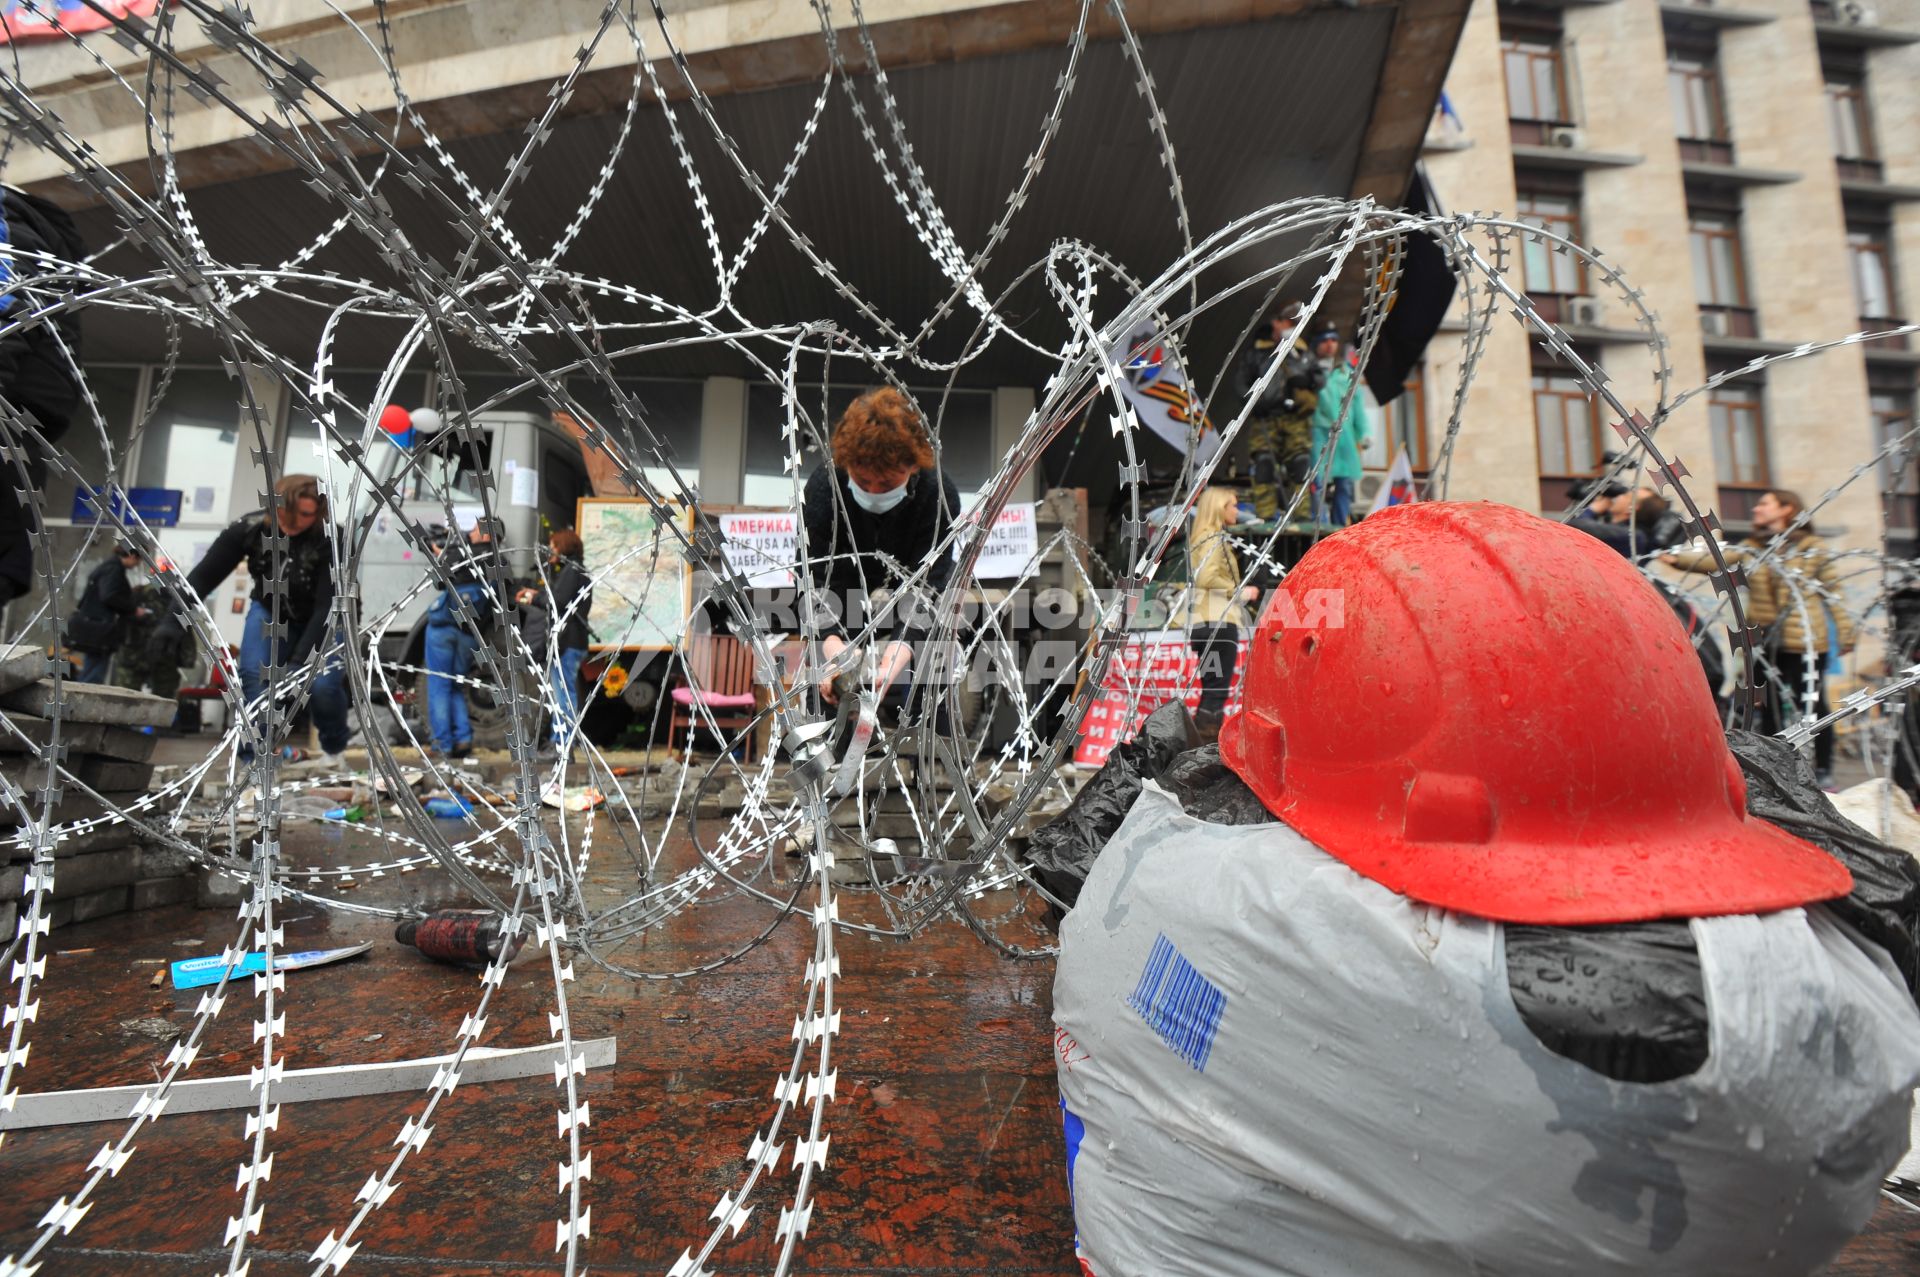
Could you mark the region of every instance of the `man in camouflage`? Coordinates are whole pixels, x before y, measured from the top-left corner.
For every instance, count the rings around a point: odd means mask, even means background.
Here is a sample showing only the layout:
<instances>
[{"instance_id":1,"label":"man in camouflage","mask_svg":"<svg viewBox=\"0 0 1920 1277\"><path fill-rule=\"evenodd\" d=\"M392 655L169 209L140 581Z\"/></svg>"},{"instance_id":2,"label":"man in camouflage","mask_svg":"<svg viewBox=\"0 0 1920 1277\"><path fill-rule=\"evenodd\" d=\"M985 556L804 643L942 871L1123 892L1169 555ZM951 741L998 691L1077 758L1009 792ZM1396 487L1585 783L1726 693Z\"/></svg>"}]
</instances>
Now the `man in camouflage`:
<instances>
[{"instance_id":1,"label":"man in camouflage","mask_svg":"<svg viewBox=\"0 0 1920 1277\"><path fill-rule=\"evenodd\" d=\"M1312 418L1324 372L1297 333L1303 306L1290 301L1275 311L1240 358L1234 386L1241 399L1250 398L1279 351L1282 364L1259 397L1249 423L1251 481L1248 486L1257 519L1273 519L1281 511L1283 479L1297 486L1304 478L1311 454Z\"/></svg>"},{"instance_id":2,"label":"man in camouflage","mask_svg":"<svg viewBox=\"0 0 1920 1277\"><path fill-rule=\"evenodd\" d=\"M181 682L181 666L195 663L197 653L192 635L176 627L168 628L173 640L158 651L153 641L157 621L169 612L165 599L152 584L144 584L134 588L135 609L128 621L127 637L115 664L114 683L132 690L150 689L154 695L169 699L176 698Z\"/></svg>"}]
</instances>

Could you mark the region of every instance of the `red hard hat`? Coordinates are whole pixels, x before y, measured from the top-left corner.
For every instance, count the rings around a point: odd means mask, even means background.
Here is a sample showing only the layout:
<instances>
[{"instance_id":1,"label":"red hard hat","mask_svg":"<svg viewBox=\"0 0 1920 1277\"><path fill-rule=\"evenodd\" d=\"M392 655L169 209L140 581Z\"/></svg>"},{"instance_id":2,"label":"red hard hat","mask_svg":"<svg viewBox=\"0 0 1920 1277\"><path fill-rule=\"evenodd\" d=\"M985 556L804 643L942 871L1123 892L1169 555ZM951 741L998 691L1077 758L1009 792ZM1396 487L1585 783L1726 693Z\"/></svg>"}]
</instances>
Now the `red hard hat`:
<instances>
[{"instance_id":1,"label":"red hard hat","mask_svg":"<svg viewBox=\"0 0 1920 1277\"><path fill-rule=\"evenodd\" d=\"M1241 713L1223 726L1222 757L1278 817L1357 872L1418 901L1498 920L1559 926L1772 911L1848 894L1852 877L1833 856L1746 813L1745 782L1728 746L1695 653L1670 607L1625 559L1594 537L1510 507L1486 502L1436 502L1391 507L1319 543L1286 577L1261 618L1248 659Z\"/></svg>"}]
</instances>

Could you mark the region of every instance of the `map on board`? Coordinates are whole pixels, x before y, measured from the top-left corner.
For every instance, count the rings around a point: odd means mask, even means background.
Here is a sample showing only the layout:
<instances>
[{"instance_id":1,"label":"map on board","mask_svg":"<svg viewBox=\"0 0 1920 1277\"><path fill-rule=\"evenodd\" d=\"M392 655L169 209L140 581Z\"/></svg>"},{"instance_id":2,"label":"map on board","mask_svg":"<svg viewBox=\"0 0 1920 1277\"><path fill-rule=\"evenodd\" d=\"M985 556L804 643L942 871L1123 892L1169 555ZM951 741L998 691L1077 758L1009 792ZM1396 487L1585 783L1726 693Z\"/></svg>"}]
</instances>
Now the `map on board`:
<instances>
[{"instance_id":1,"label":"map on board","mask_svg":"<svg viewBox=\"0 0 1920 1277\"><path fill-rule=\"evenodd\" d=\"M690 582L680 540L644 499L587 499L580 500L575 525L582 539L584 565L592 581L593 597L589 620L591 647L670 650L684 633L690 606ZM690 530L691 516L684 511L677 520L683 532Z\"/></svg>"}]
</instances>

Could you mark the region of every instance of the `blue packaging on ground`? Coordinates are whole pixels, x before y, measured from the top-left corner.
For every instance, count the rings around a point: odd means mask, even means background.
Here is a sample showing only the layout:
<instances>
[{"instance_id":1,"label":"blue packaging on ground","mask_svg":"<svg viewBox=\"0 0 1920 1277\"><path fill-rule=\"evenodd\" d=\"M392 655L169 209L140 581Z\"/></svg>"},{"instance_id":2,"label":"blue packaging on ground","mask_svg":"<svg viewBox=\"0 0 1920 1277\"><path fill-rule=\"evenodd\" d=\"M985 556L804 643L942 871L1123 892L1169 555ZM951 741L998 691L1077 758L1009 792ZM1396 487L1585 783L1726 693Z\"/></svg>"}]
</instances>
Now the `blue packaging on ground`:
<instances>
[{"instance_id":1,"label":"blue packaging on ground","mask_svg":"<svg viewBox=\"0 0 1920 1277\"><path fill-rule=\"evenodd\" d=\"M171 964L171 977L175 989L190 989L218 983L227 963L226 954L177 960ZM276 958L275 970L284 971L329 964L364 954L372 948L371 942L339 948L279 954ZM243 955L234 963L233 978L264 974L266 970L265 953L250 952Z\"/></svg>"}]
</instances>

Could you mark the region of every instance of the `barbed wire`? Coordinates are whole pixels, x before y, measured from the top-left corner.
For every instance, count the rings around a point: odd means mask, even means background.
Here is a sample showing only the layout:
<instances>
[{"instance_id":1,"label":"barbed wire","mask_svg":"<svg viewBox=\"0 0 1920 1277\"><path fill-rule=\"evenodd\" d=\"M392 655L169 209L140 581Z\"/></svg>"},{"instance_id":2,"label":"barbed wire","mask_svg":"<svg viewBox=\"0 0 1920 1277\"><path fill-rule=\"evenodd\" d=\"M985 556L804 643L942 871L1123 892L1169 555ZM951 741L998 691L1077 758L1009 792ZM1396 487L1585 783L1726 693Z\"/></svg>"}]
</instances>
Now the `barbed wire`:
<instances>
[{"instance_id":1,"label":"barbed wire","mask_svg":"<svg viewBox=\"0 0 1920 1277\"><path fill-rule=\"evenodd\" d=\"M267 662L253 700L235 679L220 692L229 724L205 758L131 803L94 791L64 756L68 703L56 679L43 741L0 719L37 783L0 785L20 831L3 841L27 869L9 970L0 1106L12 1105L39 1021L61 841L117 826L245 887L219 978L126 1122L0 1272L25 1275L78 1227L195 1061L249 952L268 963L254 982L256 1067L225 1251L228 1274L245 1273L271 1181L287 1019L275 964L289 899L384 919L413 908L340 895L376 878L433 871L498 917L503 940L418 1107L310 1255L315 1276L346 1270L482 1037L524 936L543 959L561 1142L555 1246L569 1275L586 1270L592 1230L592 1121L569 989L580 960L636 981L693 978L737 962L788 924L812 928L792 1033L765 1123L670 1277L734 1265L748 1229L770 1219L774 1274L791 1271L827 1164L842 1000L838 936L907 937L956 919L1001 955L1042 960L1053 952L1046 911L1064 904L1016 853L1025 823L1071 799L1065 768L1099 697L1131 724L1167 694L1128 667L1149 591L1196 575L1188 516L1246 437L1291 351L1278 345L1237 407L1222 386L1264 317L1289 297L1309 332L1344 279L1360 281L1354 359L1367 368L1403 287L1410 244L1431 240L1464 286L1457 380L1428 487L1445 497L1493 329L1505 309L1608 415L1626 450L1604 479L1644 466L1684 512L1735 667L1731 716L1744 723L1779 689L1777 646L1749 622L1741 597L1759 571L1782 583L1804 634L1836 609L1873 618L1911 575L1884 549L1795 558L1798 532L1851 485L1909 457L1914 431L1888 442L1768 541L1736 548L1660 433L1679 408L1726 380L1920 326L1801 344L1675 395L1666 334L1618 262L1539 225L1493 214L1417 215L1360 200L1301 198L1197 227L1146 49L1119 0L1106 4L1141 107L1135 126L1164 166L1175 250L1168 261L1124 262L1100 245L1060 237L1034 262L1003 261L1092 55L1090 0L1060 34L1059 76L1000 211L971 246L929 178L864 11L813 0L826 63L793 143L768 177L724 124L662 5L608 2L496 175L469 173L408 92L385 0L364 24L328 0L334 23L378 62L390 102L339 99L320 68L264 39L245 6L181 0L149 22L79 0L143 66L117 65L98 41L68 35L99 81L140 112L156 193L143 196L16 73L0 76L7 159L29 150L56 161L115 224L111 244L78 261L1 245L17 304L0 325L0 341L47 334L71 369L105 475L17 404L0 400L7 483L37 502L36 456L100 511L89 537L132 545L160 595L207 653L224 647L213 613L123 496L124 443L57 323L111 311L157 324L163 353L131 423L136 440L158 421L191 339L215 345L263 471L269 614L286 616L288 539L277 520L276 479L302 469L275 447L278 416L311 431L321 486L344 513L326 554L335 589L326 638L302 663ZM811 458L831 456L832 388L850 379L900 390L928 425L943 471L955 469L951 407L966 375L1009 346L1048 367L1035 407L918 563L853 556L847 494L830 484L828 523L796 515L793 622L776 624L622 369L643 358L719 348L779 397L780 467L795 512L805 509ZM470 493L433 479L428 457L485 454L484 414L527 394L572 419L654 531L596 564L595 602L558 610L542 648L497 625L461 672L393 651L433 595L475 636L488 628L457 574L469 570L494 616L550 569L524 545L451 558L437 553L422 507L453 528L503 514L496 475L479 467ZM740 722L690 694L684 726L720 744L714 757L618 763L584 729L585 712L635 675L611 656L568 697L553 685L562 629L584 619L611 650L641 646L664 558L684 574L696 619L649 664L657 685L704 686L699 641L719 628L746 647L762 695ZM918 314L890 314L807 236L788 204L838 92L893 205L947 287ZM265 267L223 261L211 246L177 152L183 118L223 112L304 183L327 225ZM566 263L657 118L697 222L713 292L694 305ZM1641 411L1510 278L1515 243L1566 256L1631 317L1654 362L1655 402ZM589 69L623 43L633 66L606 155L551 242L535 243L512 216ZM997 519L1043 476L1049 446L1117 455L1108 537L1052 526L1030 564L989 584L980 571ZM280 749L322 677L342 679L368 751L365 770L294 771ZM745 314L738 284L778 236L859 320ZM487 705L507 757L504 777L465 770L432 749L419 704L433 681ZM1144 336L1194 390L1178 474L1160 483L1152 472L1174 453L1138 416L1127 378ZM1786 738L1800 745L1847 717L1874 724L1920 685L1917 663L1819 713L1818 662L1806 660ZM873 687L828 704L819 683L870 670L909 608L929 616L904 711ZM12 638L60 634L77 566L39 520L31 533L39 600L10 612ZM386 451L380 411L423 366L444 431L433 444ZM1310 484L1291 483L1274 525L1246 540L1239 587L1283 577ZM341 333L367 319L403 329L365 399L339 380ZM386 521L419 571L394 602L374 607L362 594L372 536ZM888 601L847 630L847 656L822 662L836 564ZM312 349L277 348L240 311L266 299L318 318ZM752 199L749 224L729 243L696 137ZM749 904L698 953L644 941L733 901ZM1362 405L1357 375L1342 390L1309 470L1324 475ZM1196 321L1217 312L1237 331L1212 377L1197 376ZM357 237L380 256L380 279L334 270L327 250ZM242 86L180 52L180 23L196 23ZM1070 624L1037 626L1021 609L1046 590L1074 603ZM331 819L315 790L369 794L364 824ZM287 846L309 824L342 831L328 864ZM458 824L431 817L420 796L438 789L468 802ZM469 381L469 348L505 371L504 391ZM932 335L958 315L974 325L956 351L935 352ZM435 218L464 237L450 263L434 258ZM636 711L636 735L653 740L670 697ZM69 793L83 793L103 814L60 819ZM588 790L603 803L567 820L565 801ZM1837 584L1821 575L1857 559L1862 571ZM1034 673L1042 642L1061 658Z\"/></svg>"}]
</instances>

